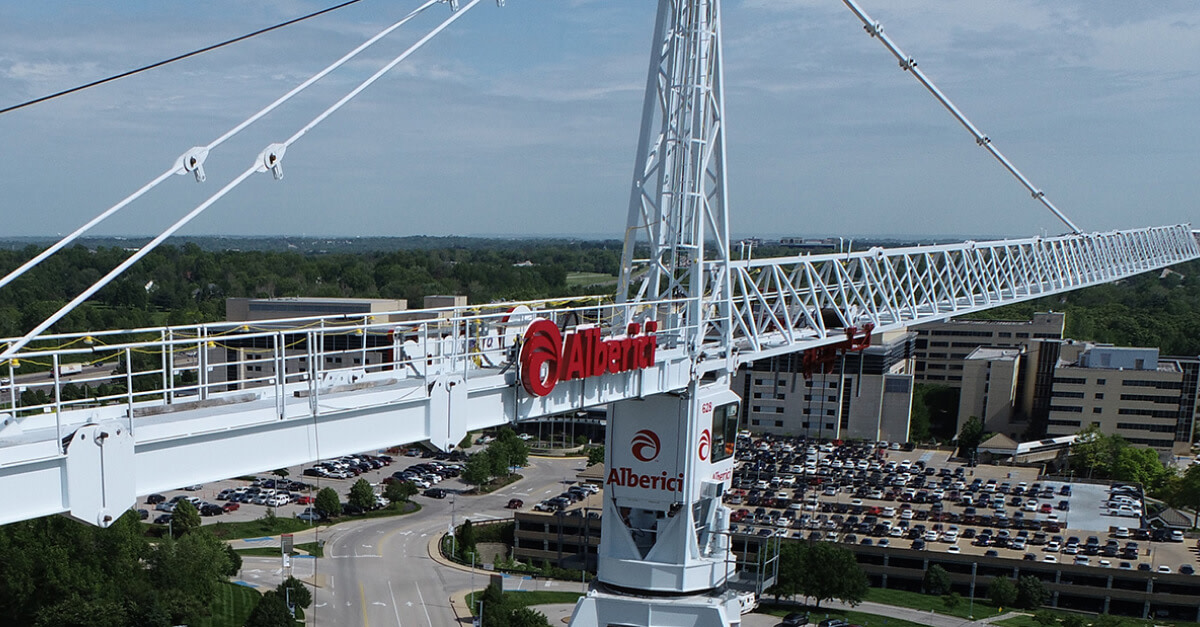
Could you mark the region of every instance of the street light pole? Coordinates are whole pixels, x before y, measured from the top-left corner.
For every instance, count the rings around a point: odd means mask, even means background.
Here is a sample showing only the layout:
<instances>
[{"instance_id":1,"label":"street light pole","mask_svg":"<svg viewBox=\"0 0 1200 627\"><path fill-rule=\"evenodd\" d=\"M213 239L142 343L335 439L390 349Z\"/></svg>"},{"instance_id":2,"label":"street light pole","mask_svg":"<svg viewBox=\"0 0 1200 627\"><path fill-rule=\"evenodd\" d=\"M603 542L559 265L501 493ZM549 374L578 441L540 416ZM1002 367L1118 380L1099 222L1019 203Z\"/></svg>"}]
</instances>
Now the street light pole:
<instances>
[{"instance_id":1,"label":"street light pole","mask_svg":"<svg viewBox=\"0 0 1200 627\"><path fill-rule=\"evenodd\" d=\"M976 583L977 563L973 562L972 565L972 576L970 589L969 612L968 619L973 620L973 604L976 587Z\"/></svg>"}]
</instances>

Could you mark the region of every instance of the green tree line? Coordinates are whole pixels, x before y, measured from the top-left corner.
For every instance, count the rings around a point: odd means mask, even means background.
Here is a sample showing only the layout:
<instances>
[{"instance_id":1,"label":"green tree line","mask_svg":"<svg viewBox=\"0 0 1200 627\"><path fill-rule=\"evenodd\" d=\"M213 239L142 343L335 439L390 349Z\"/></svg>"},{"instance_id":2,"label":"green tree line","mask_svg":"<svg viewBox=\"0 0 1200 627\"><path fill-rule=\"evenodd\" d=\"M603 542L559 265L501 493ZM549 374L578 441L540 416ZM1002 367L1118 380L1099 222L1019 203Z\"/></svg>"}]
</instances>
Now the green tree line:
<instances>
[{"instance_id":1,"label":"green tree line","mask_svg":"<svg viewBox=\"0 0 1200 627\"><path fill-rule=\"evenodd\" d=\"M1170 271L1148 272L1120 281L972 314L971 319L1029 319L1035 311L1063 311L1066 315L1064 334L1069 338L1128 346L1158 347L1165 355L1200 355L1200 260L1174 266Z\"/></svg>"},{"instance_id":2,"label":"green tree line","mask_svg":"<svg viewBox=\"0 0 1200 627\"><path fill-rule=\"evenodd\" d=\"M302 254L294 252L205 250L193 243L158 248L53 328L60 332L182 324L224 320L227 297L349 297L407 299L412 307L420 307L424 296L436 294L465 294L471 303L566 296L586 291L566 285L568 272L617 273L621 250L616 242L584 242L545 244L531 242L520 246L379 251L359 254ZM123 261L131 252L117 247L88 248L80 245L64 249L3 289L0 305L0 336L10 337L26 332ZM20 250L0 250L0 272L4 275L41 251L40 247L28 246Z\"/></svg>"},{"instance_id":3,"label":"green tree line","mask_svg":"<svg viewBox=\"0 0 1200 627\"><path fill-rule=\"evenodd\" d=\"M176 539L169 537L151 545L136 514L128 511L106 530L54 516L0 526L0 612L5 624L43 626L75 626L122 627L133 625L163 627L191 623L207 614L219 583L236 573L241 561L225 544L206 531L194 531Z\"/></svg>"}]
</instances>

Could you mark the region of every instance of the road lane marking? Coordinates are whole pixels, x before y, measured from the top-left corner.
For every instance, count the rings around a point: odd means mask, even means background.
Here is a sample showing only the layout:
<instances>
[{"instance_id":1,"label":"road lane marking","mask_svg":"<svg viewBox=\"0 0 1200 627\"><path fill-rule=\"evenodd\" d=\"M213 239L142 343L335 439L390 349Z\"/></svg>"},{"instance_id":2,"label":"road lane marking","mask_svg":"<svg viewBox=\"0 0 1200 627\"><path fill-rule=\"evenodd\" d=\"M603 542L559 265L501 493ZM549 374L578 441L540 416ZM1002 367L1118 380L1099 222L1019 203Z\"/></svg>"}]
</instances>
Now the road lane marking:
<instances>
[{"instance_id":1,"label":"road lane marking","mask_svg":"<svg viewBox=\"0 0 1200 627\"><path fill-rule=\"evenodd\" d=\"M426 616L429 627L433 627L431 618L429 614L427 606L424 600L418 584L415 581L414 584L418 593L418 596Z\"/></svg>"},{"instance_id":2,"label":"road lane marking","mask_svg":"<svg viewBox=\"0 0 1200 627\"><path fill-rule=\"evenodd\" d=\"M369 627L369 623L367 613L367 606L365 598L365 590L363 585L360 581L359 585L360 591L360 597L363 620L364 627Z\"/></svg>"},{"instance_id":3,"label":"road lane marking","mask_svg":"<svg viewBox=\"0 0 1200 627\"><path fill-rule=\"evenodd\" d=\"M399 617L398 608L394 595L393 587L390 579L388 582L389 594L391 598L392 605L397 623L397 627L403 627Z\"/></svg>"}]
</instances>

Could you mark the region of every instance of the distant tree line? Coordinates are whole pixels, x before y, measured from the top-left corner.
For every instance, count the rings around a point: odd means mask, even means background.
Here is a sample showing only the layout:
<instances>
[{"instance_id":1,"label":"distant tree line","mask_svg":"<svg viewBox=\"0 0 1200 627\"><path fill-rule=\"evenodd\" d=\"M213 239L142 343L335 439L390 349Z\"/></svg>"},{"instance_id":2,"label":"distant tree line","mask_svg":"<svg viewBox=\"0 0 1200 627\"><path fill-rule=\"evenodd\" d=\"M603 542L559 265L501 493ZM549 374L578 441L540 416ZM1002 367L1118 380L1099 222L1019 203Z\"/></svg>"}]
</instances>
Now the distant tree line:
<instances>
[{"instance_id":1,"label":"distant tree line","mask_svg":"<svg viewBox=\"0 0 1200 627\"><path fill-rule=\"evenodd\" d=\"M1170 270L1148 272L1116 282L972 314L969 318L1027 320L1036 312L1053 310L1064 312L1066 316L1064 335L1069 338L1128 346L1156 347L1168 355L1200 355L1200 260L1174 266Z\"/></svg>"},{"instance_id":2,"label":"distant tree line","mask_svg":"<svg viewBox=\"0 0 1200 627\"><path fill-rule=\"evenodd\" d=\"M436 294L465 294L471 303L556 297L585 293L584 289L567 286L569 272L617 273L621 252L619 242L580 242L548 244L533 242L489 248L484 247L381 251L358 254L302 254L294 252L206 250L193 243L158 248L54 327L58 332L146 327L162 324L183 324L224 320L227 297L351 297L407 299L411 307L420 307L424 296ZM74 246L63 250L0 291L0 336L15 336L29 330L124 260L131 253L123 248ZM41 251L40 247L28 246L20 250L0 250L0 272L4 275Z\"/></svg>"}]
</instances>

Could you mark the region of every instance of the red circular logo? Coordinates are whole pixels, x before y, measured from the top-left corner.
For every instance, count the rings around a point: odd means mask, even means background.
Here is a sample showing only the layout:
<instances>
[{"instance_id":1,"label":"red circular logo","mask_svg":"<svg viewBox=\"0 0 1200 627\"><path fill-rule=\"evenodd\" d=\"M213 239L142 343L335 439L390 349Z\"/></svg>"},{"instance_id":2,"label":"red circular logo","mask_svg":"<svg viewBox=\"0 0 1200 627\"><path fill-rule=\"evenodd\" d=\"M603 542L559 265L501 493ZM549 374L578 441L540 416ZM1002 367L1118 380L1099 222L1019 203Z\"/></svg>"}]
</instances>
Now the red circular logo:
<instances>
[{"instance_id":1,"label":"red circular logo","mask_svg":"<svg viewBox=\"0 0 1200 627\"><path fill-rule=\"evenodd\" d=\"M636 433L631 442L631 452L637 459L643 462L648 462L654 460L658 455L661 445L660 440L656 433L647 429L643 429Z\"/></svg>"},{"instance_id":2,"label":"red circular logo","mask_svg":"<svg viewBox=\"0 0 1200 627\"><path fill-rule=\"evenodd\" d=\"M711 435L709 429L705 429L701 432L699 445L698 449L699 457L702 461L707 461L709 457L711 446Z\"/></svg>"},{"instance_id":3,"label":"red circular logo","mask_svg":"<svg viewBox=\"0 0 1200 627\"><path fill-rule=\"evenodd\" d=\"M530 324L525 334L520 356L523 387L531 394L538 396L546 396L555 386L558 380L559 360L562 347L562 337L558 328L551 320L537 319Z\"/></svg>"}]
</instances>

